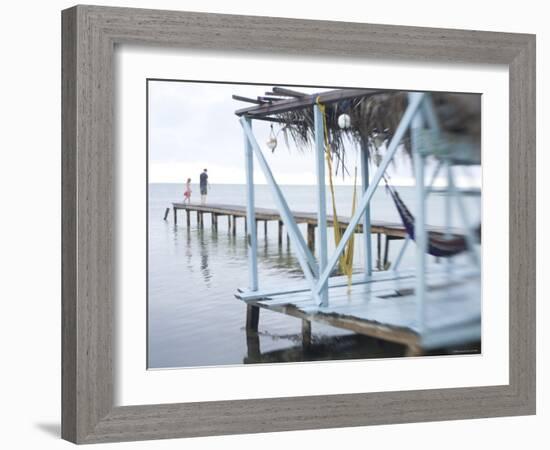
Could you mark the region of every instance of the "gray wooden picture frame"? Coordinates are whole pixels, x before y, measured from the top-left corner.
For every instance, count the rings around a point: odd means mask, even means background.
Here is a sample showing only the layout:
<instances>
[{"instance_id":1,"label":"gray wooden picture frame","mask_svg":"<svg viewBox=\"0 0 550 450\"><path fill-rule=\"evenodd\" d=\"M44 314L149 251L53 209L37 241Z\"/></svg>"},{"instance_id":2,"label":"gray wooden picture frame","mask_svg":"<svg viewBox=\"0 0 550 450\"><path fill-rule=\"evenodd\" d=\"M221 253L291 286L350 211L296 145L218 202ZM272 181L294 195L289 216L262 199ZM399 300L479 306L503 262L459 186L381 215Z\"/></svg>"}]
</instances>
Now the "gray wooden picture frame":
<instances>
[{"instance_id":1,"label":"gray wooden picture frame","mask_svg":"<svg viewBox=\"0 0 550 450\"><path fill-rule=\"evenodd\" d=\"M263 432L535 414L535 41L534 35L334 22L88 6L77 6L62 11L62 437L76 443L86 443ZM507 65L509 72L510 175L509 192L510 272L509 287L509 384L498 386L261 399L115 407L113 401L113 345L115 265L114 260L114 120L113 53L116 45L129 43L197 49L321 56L335 59L344 57ZM330 40L325 33L330 28Z\"/></svg>"}]
</instances>

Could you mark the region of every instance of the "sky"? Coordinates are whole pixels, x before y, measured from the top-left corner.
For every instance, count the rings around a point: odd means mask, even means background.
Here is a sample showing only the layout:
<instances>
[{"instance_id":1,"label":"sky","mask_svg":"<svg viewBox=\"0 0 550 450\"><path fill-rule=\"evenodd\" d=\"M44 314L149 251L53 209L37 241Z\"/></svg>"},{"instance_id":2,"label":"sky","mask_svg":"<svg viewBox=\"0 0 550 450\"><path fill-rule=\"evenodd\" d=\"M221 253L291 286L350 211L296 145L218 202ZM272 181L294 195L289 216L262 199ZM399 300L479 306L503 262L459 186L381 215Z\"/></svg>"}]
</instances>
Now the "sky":
<instances>
[{"instance_id":1,"label":"sky","mask_svg":"<svg viewBox=\"0 0 550 450\"><path fill-rule=\"evenodd\" d=\"M183 183L189 178L196 184L203 169L208 168L209 182L213 184L245 184L243 132L234 111L251 104L233 100L232 94L255 98L270 90L271 86L226 84L174 81L149 81L149 182L154 183ZM278 183L282 185L310 185L316 183L314 155L311 147L297 149L291 141L287 147L282 131L277 136L278 145L273 153L265 145L270 135L270 123L256 120L253 124L253 130ZM411 159L402 151L398 151L394 163L388 170L395 185L413 185ZM464 172L458 175L458 185L479 184ZM348 155L351 168L355 164L357 149L350 143ZM340 175L334 179L335 184L353 185L353 179L349 176L343 179ZM265 179L257 165L255 171L255 183L265 184ZM307 93L320 92L331 88L294 88ZM280 126L274 123L274 134L278 133ZM474 169L473 178L479 178L479 172ZM427 178L430 172L434 167L427 167ZM439 180L436 184L442 184L444 180Z\"/></svg>"}]
</instances>

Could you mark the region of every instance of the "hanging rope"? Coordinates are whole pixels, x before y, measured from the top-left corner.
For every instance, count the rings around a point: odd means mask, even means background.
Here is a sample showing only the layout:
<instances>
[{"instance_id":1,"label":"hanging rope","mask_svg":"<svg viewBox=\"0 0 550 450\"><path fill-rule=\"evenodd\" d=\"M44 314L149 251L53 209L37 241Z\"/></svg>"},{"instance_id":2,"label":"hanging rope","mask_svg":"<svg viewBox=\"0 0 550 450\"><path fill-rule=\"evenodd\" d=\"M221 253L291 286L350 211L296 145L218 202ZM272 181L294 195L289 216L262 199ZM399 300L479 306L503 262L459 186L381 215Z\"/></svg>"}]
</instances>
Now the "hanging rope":
<instances>
[{"instance_id":1,"label":"hanging rope","mask_svg":"<svg viewBox=\"0 0 550 450\"><path fill-rule=\"evenodd\" d=\"M328 135L328 129L326 119L326 106L319 102L317 97L316 102L322 114L324 131L325 158L327 163L329 176L329 183L332 201L333 217L333 225L335 245L338 246L342 237L342 232L337 212L334 186L333 181L333 172L331 148ZM340 270L348 277L348 290L351 286L353 270L354 244L355 233L354 232L348 241L342 254L339 259ZM354 182L352 202L352 208L351 215L353 216L356 209L357 165L356 163L354 174Z\"/></svg>"}]
</instances>

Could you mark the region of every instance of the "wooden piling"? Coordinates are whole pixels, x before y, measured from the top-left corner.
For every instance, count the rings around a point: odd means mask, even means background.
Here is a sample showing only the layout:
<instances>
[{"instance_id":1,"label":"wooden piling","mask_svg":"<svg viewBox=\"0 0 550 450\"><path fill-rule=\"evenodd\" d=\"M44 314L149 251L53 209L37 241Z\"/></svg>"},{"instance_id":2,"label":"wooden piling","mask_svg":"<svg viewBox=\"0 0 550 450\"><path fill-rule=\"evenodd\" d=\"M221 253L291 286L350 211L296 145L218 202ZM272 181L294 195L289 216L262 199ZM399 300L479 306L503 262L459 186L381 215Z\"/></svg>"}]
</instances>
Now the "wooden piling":
<instances>
[{"instance_id":1,"label":"wooden piling","mask_svg":"<svg viewBox=\"0 0 550 450\"><path fill-rule=\"evenodd\" d=\"M381 258L381 234L379 233L377 233L377 261L376 265L378 270L381 270L382 263Z\"/></svg>"},{"instance_id":2,"label":"wooden piling","mask_svg":"<svg viewBox=\"0 0 550 450\"><path fill-rule=\"evenodd\" d=\"M170 208L166 208L163 220L166 221L169 213L170 212Z\"/></svg>"},{"instance_id":3,"label":"wooden piling","mask_svg":"<svg viewBox=\"0 0 550 450\"><path fill-rule=\"evenodd\" d=\"M302 319L302 346L304 350L309 349L311 345L311 324L310 320Z\"/></svg>"},{"instance_id":4,"label":"wooden piling","mask_svg":"<svg viewBox=\"0 0 550 450\"><path fill-rule=\"evenodd\" d=\"M234 214L232 217L232 235L235 236L236 234L236 217Z\"/></svg>"},{"instance_id":5,"label":"wooden piling","mask_svg":"<svg viewBox=\"0 0 550 450\"><path fill-rule=\"evenodd\" d=\"M174 215L175 222L177 223L177 219L176 214L178 209L185 210L187 214L191 214L193 211L197 213L197 222L199 226L205 226L202 219L204 214L215 214L213 226L217 226L219 216L227 216L229 233L233 232L233 220L240 217L245 218L247 213L246 206L215 204L210 205L179 203L173 203ZM406 237L407 233L402 223L396 223L371 221L371 233L377 234L379 248L378 261L379 265L383 266L381 235L388 236L392 239L402 239ZM278 211L274 209L260 208L255 209L255 217L257 221L264 221L264 230L270 226L266 222L273 221L278 221L278 239L281 244L284 237L282 228L284 224ZM307 224L309 227L309 232L315 232L318 225L318 219L314 213L304 212L291 212L297 224ZM349 222L349 218L341 217L340 224L342 232L344 232ZM327 216L327 226L333 226L334 222L332 216ZM429 227L428 231L445 231L440 227ZM246 223L243 227L247 233L251 231ZM361 223L357 228L357 232L363 232ZM287 243L290 244L287 232ZM311 244L316 240L314 235ZM258 224L256 221L256 228Z\"/></svg>"},{"instance_id":6,"label":"wooden piling","mask_svg":"<svg viewBox=\"0 0 550 450\"><path fill-rule=\"evenodd\" d=\"M383 270L386 270L388 264L388 260L389 248L390 237L386 235L385 238L385 244L383 262Z\"/></svg>"},{"instance_id":7,"label":"wooden piling","mask_svg":"<svg viewBox=\"0 0 550 450\"><path fill-rule=\"evenodd\" d=\"M246 330L258 332L259 317L260 313L260 308L257 306L248 304L247 307L246 326Z\"/></svg>"},{"instance_id":8,"label":"wooden piling","mask_svg":"<svg viewBox=\"0 0 550 450\"><path fill-rule=\"evenodd\" d=\"M259 335L258 335L257 331L246 329L247 353L247 358L249 362L257 362L261 361L261 356Z\"/></svg>"},{"instance_id":9,"label":"wooden piling","mask_svg":"<svg viewBox=\"0 0 550 450\"><path fill-rule=\"evenodd\" d=\"M190 215L190 211L188 210L186 210L186 218L187 226L189 229L191 222Z\"/></svg>"},{"instance_id":10,"label":"wooden piling","mask_svg":"<svg viewBox=\"0 0 550 450\"><path fill-rule=\"evenodd\" d=\"M266 219L264 222L264 235L267 239L268 231L268 222Z\"/></svg>"},{"instance_id":11,"label":"wooden piling","mask_svg":"<svg viewBox=\"0 0 550 450\"><path fill-rule=\"evenodd\" d=\"M315 226L312 224L307 223L307 242L309 249L313 252L315 248Z\"/></svg>"},{"instance_id":12,"label":"wooden piling","mask_svg":"<svg viewBox=\"0 0 550 450\"><path fill-rule=\"evenodd\" d=\"M177 211L176 207L173 208L174 218L174 224L177 225Z\"/></svg>"}]
</instances>

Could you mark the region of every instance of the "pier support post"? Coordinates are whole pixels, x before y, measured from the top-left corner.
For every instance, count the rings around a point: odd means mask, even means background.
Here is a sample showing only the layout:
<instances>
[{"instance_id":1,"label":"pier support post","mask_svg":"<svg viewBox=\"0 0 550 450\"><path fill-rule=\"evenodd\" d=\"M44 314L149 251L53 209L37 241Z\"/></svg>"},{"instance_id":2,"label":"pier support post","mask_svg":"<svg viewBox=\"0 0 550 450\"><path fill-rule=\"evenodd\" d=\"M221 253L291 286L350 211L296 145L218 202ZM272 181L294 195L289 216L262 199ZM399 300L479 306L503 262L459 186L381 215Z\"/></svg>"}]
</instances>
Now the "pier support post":
<instances>
[{"instance_id":1,"label":"pier support post","mask_svg":"<svg viewBox=\"0 0 550 450\"><path fill-rule=\"evenodd\" d=\"M174 224L177 225L177 211L176 207L173 208L174 218Z\"/></svg>"},{"instance_id":2,"label":"pier support post","mask_svg":"<svg viewBox=\"0 0 550 450\"><path fill-rule=\"evenodd\" d=\"M266 219L264 222L264 235L267 239L268 233L268 222Z\"/></svg>"},{"instance_id":3,"label":"pier support post","mask_svg":"<svg viewBox=\"0 0 550 450\"><path fill-rule=\"evenodd\" d=\"M247 203L245 223L248 257L249 288L252 292L258 290L257 244L257 231L255 215L255 197L253 167L253 150L249 140L245 133L244 137L245 155L246 188L247 190ZM245 119L247 124L251 127L251 119ZM247 324L248 322L248 312L247 314Z\"/></svg>"},{"instance_id":4,"label":"pier support post","mask_svg":"<svg viewBox=\"0 0 550 450\"><path fill-rule=\"evenodd\" d=\"M305 319L302 319L302 346L303 350L308 350L311 346L311 322Z\"/></svg>"},{"instance_id":5,"label":"pier support post","mask_svg":"<svg viewBox=\"0 0 550 450\"><path fill-rule=\"evenodd\" d=\"M387 270L388 264L389 245L390 243L391 238L386 233L385 240L385 244L383 262L383 270Z\"/></svg>"},{"instance_id":6,"label":"pier support post","mask_svg":"<svg viewBox=\"0 0 550 450\"><path fill-rule=\"evenodd\" d=\"M232 217L232 235L235 236L236 234L236 220L237 218L234 214Z\"/></svg>"},{"instance_id":7,"label":"pier support post","mask_svg":"<svg viewBox=\"0 0 550 450\"><path fill-rule=\"evenodd\" d=\"M165 212L163 220L166 221L169 213L170 212L170 208L169 207L165 209Z\"/></svg>"},{"instance_id":8,"label":"pier support post","mask_svg":"<svg viewBox=\"0 0 550 450\"><path fill-rule=\"evenodd\" d=\"M307 226L307 241L309 249L313 252L314 252L315 248L315 228L313 224L308 223Z\"/></svg>"},{"instance_id":9,"label":"pier support post","mask_svg":"<svg viewBox=\"0 0 550 450\"><path fill-rule=\"evenodd\" d=\"M257 332L258 328L259 321L260 309L258 306L248 304L247 307L246 326L246 330Z\"/></svg>"},{"instance_id":10,"label":"pier support post","mask_svg":"<svg viewBox=\"0 0 550 450\"><path fill-rule=\"evenodd\" d=\"M278 223L278 244L280 245L282 244L283 236L283 222L279 220Z\"/></svg>"},{"instance_id":11,"label":"pier support post","mask_svg":"<svg viewBox=\"0 0 550 450\"><path fill-rule=\"evenodd\" d=\"M189 229L191 221L190 218L190 211L188 210L186 210L186 218L187 226Z\"/></svg>"},{"instance_id":12,"label":"pier support post","mask_svg":"<svg viewBox=\"0 0 550 450\"><path fill-rule=\"evenodd\" d=\"M377 233L377 259L376 266L378 270L381 270L382 263L381 258L381 233Z\"/></svg>"},{"instance_id":13,"label":"pier support post","mask_svg":"<svg viewBox=\"0 0 550 450\"><path fill-rule=\"evenodd\" d=\"M247 349L247 359L244 361L250 363L261 362L260 340L257 332L246 329Z\"/></svg>"}]
</instances>

